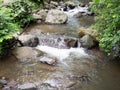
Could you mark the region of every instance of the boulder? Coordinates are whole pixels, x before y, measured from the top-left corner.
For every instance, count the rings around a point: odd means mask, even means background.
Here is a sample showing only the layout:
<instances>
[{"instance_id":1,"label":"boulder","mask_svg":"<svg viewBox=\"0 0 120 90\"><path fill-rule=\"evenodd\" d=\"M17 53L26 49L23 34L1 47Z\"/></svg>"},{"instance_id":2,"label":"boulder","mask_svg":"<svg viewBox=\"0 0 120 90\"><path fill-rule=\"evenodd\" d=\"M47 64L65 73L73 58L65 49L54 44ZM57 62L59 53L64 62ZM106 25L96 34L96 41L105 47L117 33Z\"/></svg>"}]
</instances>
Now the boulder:
<instances>
[{"instance_id":1,"label":"boulder","mask_svg":"<svg viewBox=\"0 0 120 90\"><path fill-rule=\"evenodd\" d=\"M0 84L2 85L6 85L7 84L7 80L1 79L0 80Z\"/></svg>"},{"instance_id":2,"label":"boulder","mask_svg":"<svg viewBox=\"0 0 120 90\"><path fill-rule=\"evenodd\" d=\"M82 37L87 34L88 35L92 36L93 38L97 40L96 32L97 31L89 28L85 28L81 27L83 28L79 28L77 31L79 37Z\"/></svg>"},{"instance_id":3,"label":"boulder","mask_svg":"<svg viewBox=\"0 0 120 90\"><path fill-rule=\"evenodd\" d=\"M89 35L85 35L80 39L81 47L88 48L88 49L94 47L96 45L93 38Z\"/></svg>"},{"instance_id":4,"label":"boulder","mask_svg":"<svg viewBox=\"0 0 120 90\"><path fill-rule=\"evenodd\" d=\"M43 55L43 52L39 50L31 48L32 47L18 47L20 48L16 48L13 52L13 53L15 56L17 58L21 60L24 60L22 59L26 60L32 58L37 59L37 57L39 57Z\"/></svg>"},{"instance_id":5,"label":"boulder","mask_svg":"<svg viewBox=\"0 0 120 90\"><path fill-rule=\"evenodd\" d=\"M18 90L37 90L37 88L35 84L33 83L26 83L18 86Z\"/></svg>"},{"instance_id":6,"label":"boulder","mask_svg":"<svg viewBox=\"0 0 120 90\"><path fill-rule=\"evenodd\" d=\"M49 65L55 65L56 63L56 59L54 58L46 57L42 57L41 59L40 57L40 62L45 63Z\"/></svg>"},{"instance_id":7,"label":"boulder","mask_svg":"<svg viewBox=\"0 0 120 90\"><path fill-rule=\"evenodd\" d=\"M70 38L68 38L64 40L68 48L69 47L77 47L78 45L78 40L76 39Z\"/></svg>"},{"instance_id":8,"label":"boulder","mask_svg":"<svg viewBox=\"0 0 120 90\"><path fill-rule=\"evenodd\" d=\"M63 11L57 10L53 9L55 10L50 10L47 15L45 22L51 24L62 24L66 23L66 22L68 18L68 17Z\"/></svg>"},{"instance_id":9,"label":"boulder","mask_svg":"<svg viewBox=\"0 0 120 90\"><path fill-rule=\"evenodd\" d=\"M59 5L58 2L52 1L51 0L50 4L56 6L57 7Z\"/></svg>"},{"instance_id":10,"label":"boulder","mask_svg":"<svg viewBox=\"0 0 120 90\"><path fill-rule=\"evenodd\" d=\"M64 4L68 7L70 8L68 9L73 9L77 6L76 5L74 2L70 1L69 1Z\"/></svg>"},{"instance_id":11,"label":"boulder","mask_svg":"<svg viewBox=\"0 0 120 90\"><path fill-rule=\"evenodd\" d=\"M24 46L36 47L38 45L39 41L38 37L31 35L22 35L18 37L18 41L19 39L23 45Z\"/></svg>"}]
</instances>

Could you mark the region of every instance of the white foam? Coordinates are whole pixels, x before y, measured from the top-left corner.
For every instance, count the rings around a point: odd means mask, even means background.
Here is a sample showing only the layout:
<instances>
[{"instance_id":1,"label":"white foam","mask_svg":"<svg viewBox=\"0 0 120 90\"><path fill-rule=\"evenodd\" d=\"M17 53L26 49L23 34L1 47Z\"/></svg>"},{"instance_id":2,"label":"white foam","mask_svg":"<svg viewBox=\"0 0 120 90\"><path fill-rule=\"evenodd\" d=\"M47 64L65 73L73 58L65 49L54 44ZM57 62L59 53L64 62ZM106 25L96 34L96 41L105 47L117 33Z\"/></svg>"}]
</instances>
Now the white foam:
<instances>
[{"instance_id":1,"label":"white foam","mask_svg":"<svg viewBox=\"0 0 120 90\"><path fill-rule=\"evenodd\" d=\"M64 49L60 49L48 46L42 46L38 45L36 48L44 52L45 53L46 53L55 57L60 60L62 60L66 58L70 55L70 53L74 52L84 56L87 55L88 55L84 50L83 48L76 48Z\"/></svg>"},{"instance_id":2,"label":"white foam","mask_svg":"<svg viewBox=\"0 0 120 90\"><path fill-rule=\"evenodd\" d=\"M87 14L88 10L88 7L81 7L79 6L71 10L64 12L70 17L71 17L80 12L86 12Z\"/></svg>"}]
</instances>

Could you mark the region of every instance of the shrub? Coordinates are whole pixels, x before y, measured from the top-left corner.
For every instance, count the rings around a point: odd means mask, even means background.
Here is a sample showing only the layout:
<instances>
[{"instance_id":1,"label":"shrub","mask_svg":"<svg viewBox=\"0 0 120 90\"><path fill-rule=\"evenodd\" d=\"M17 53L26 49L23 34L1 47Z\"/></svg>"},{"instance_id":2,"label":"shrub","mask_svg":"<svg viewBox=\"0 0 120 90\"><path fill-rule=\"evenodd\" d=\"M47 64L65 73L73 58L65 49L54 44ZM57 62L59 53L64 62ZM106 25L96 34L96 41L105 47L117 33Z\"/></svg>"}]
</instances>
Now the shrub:
<instances>
[{"instance_id":1,"label":"shrub","mask_svg":"<svg viewBox=\"0 0 120 90\"><path fill-rule=\"evenodd\" d=\"M14 0L13 2L8 5L8 8L12 9L11 10L11 14L12 12L11 16L13 17L13 22L16 23L17 23L22 27L26 24L30 22L33 18L32 17L32 3L28 1L30 0Z\"/></svg>"},{"instance_id":2,"label":"shrub","mask_svg":"<svg viewBox=\"0 0 120 90\"><path fill-rule=\"evenodd\" d=\"M95 23L94 27L98 32L100 44L100 48L101 47L106 51L108 55L116 56L120 56L120 5L119 7L120 3L120 0L93 0L93 2L91 6L89 7L97 14L96 19L96 25Z\"/></svg>"},{"instance_id":3,"label":"shrub","mask_svg":"<svg viewBox=\"0 0 120 90\"><path fill-rule=\"evenodd\" d=\"M12 18L11 17L10 11L11 13L11 9L6 8L2 7L0 7L0 55L1 55L5 54L5 50L6 52L5 48L2 47L8 47L9 44L5 44L7 40L8 43L8 40L14 38L12 37L16 35L15 34L19 31L19 26L16 24L11 22Z\"/></svg>"}]
</instances>

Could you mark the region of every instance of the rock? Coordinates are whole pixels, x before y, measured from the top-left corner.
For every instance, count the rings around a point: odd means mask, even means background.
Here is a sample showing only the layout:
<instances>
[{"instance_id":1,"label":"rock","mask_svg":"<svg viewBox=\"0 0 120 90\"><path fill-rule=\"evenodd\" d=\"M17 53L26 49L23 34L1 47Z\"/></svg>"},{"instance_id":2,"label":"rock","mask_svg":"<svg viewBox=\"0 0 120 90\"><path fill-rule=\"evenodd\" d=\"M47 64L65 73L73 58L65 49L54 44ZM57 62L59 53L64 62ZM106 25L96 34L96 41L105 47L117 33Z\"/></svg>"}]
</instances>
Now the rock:
<instances>
[{"instance_id":1,"label":"rock","mask_svg":"<svg viewBox=\"0 0 120 90\"><path fill-rule=\"evenodd\" d=\"M20 90L37 90L37 88L35 84L31 83L24 83L26 84L19 85L18 88Z\"/></svg>"},{"instance_id":2,"label":"rock","mask_svg":"<svg viewBox=\"0 0 120 90\"><path fill-rule=\"evenodd\" d=\"M84 36L85 35L90 35L90 36L93 40L95 44L96 47L99 43L98 37L96 33L96 30L91 29L87 28L79 28L78 33L78 35L80 38Z\"/></svg>"},{"instance_id":3,"label":"rock","mask_svg":"<svg viewBox=\"0 0 120 90\"><path fill-rule=\"evenodd\" d=\"M68 16L63 12L59 10L50 10L47 15L45 22L51 24L62 24L66 23L66 22L68 18Z\"/></svg>"},{"instance_id":4,"label":"rock","mask_svg":"<svg viewBox=\"0 0 120 90\"><path fill-rule=\"evenodd\" d=\"M78 32L78 36L81 37L82 37L86 34L85 29L79 29Z\"/></svg>"},{"instance_id":5,"label":"rock","mask_svg":"<svg viewBox=\"0 0 120 90\"><path fill-rule=\"evenodd\" d=\"M71 81L67 83L66 88L70 88L74 86L76 83L77 82L73 82Z\"/></svg>"},{"instance_id":6,"label":"rock","mask_svg":"<svg viewBox=\"0 0 120 90\"><path fill-rule=\"evenodd\" d=\"M12 89L8 86L6 86L1 90L10 90ZM16 90L17 90L17 89L16 88Z\"/></svg>"},{"instance_id":7,"label":"rock","mask_svg":"<svg viewBox=\"0 0 120 90\"><path fill-rule=\"evenodd\" d=\"M57 7L59 5L58 2L52 1L51 0L50 4L56 6Z\"/></svg>"},{"instance_id":8,"label":"rock","mask_svg":"<svg viewBox=\"0 0 120 90\"><path fill-rule=\"evenodd\" d=\"M63 11L68 11L68 9L66 5L63 9Z\"/></svg>"},{"instance_id":9,"label":"rock","mask_svg":"<svg viewBox=\"0 0 120 90\"><path fill-rule=\"evenodd\" d=\"M87 12L87 15L92 16L94 16L94 13L92 12Z\"/></svg>"},{"instance_id":10,"label":"rock","mask_svg":"<svg viewBox=\"0 0 120 90\"><path fill-rule=\"evenodd\" d=\"M34 49L30 47L18 47L20 48L16 48L13 52L13 53L15 56L16 57L21 60L23 60L24 58L24 60L32 58L37 59L37 57L39 57L43 55L43 52L39 50Z\"/></svg>"},{"instance_id":11,"label":"rock","mask_svg":"<svg viewBox=\"0 0 120 90\"><path fill-rule=\"evenodd\" d=\"M31 35L22 35L18 37L18 38L24 46L36 47L38 45L39 41L38 37Z\"/></svg>"},{"instance_id":12,"label":"rock","mask_svg":"<svg viewBox=\"0 0 120 90\"><path fill-rule=\"evenodd\" d=\"M7 86L8 86L12 88L16 88L18 83L16 81L13 80L9 82L8 81Z\"/></svg>"},{"instance_id":13,"label":"rock","mask_svg":"<svg viewBox=\"0 0 120 90\"><path fill-rule=\"evenodd\" d=\"M2 85L6 85L7 84L7 80L1 79L0 80L0 84Z\"/></svg>"},{"instance_id":14,"label":"rock","mask_svg":"<svg viewBox=\"0 0 120 90\"><path fill-rule=\"evenodd\" d=\"M96 32L97 31L92 29L86 28L81 27L83 28L79 28L77 31L79 37L83 37L85 35L89 35L93 37L93 38L97 40Z\"/></svg>"},{"instance_id":15,"label":"rock","mask_svg":"<svg viewBox=\"0 0 120 90\"><path fill-rule=\"evenodd\" d=\"M49 65L55 65L56 63L56 59L54 58L47 57L43 57L39 60L41 61L39 62L46 63Z\"/></svg>"},{"instance_id":16,"label":"rock","mask_svg":"<svg viewBox=\"0 0 120 90\"><path fill-rule=\"evenodd\" d=\"M45 21L46 15L47 17L48 10L43 10L43 9L37 12L37 13L41 19L41 20Z\"/></svg>"},{"instance_id":17,"label":"rock","mask_svg":"<svg viewBox=\"0 0 120 90\"><path fill-rule=\"evenodd\" d=\"M78 45L78 40L76 39L69 38L64 40L65 41L67 46L70 47L77 47Z\"/></svg>"},{"instance_id":18,"label":"rock","mask_svg":"<svg viewBox=\"0 0 120 90\"><path fill-rule=\"evenodd\" d=\"M94 45L95 47L95 43L93 39L90 35L86 35L84 36L80 39L81 47L88 48L88 49L93 47Z\"/></svg>"},{"instance_id":19,"label":"rock","mask_svg":"<svg viewBox=\"0 0 120 90\"><path fill-rule=\"evenodd\" d=\"M56 9L56 6L51 4L48 6L50 6L49 9Z\"/></svg>"},{"instance_id":20,"label":"rock","mask_svg":"<svg viewBox=\"0 0 120 90\"><path fill-rule=\"evenodd\" d=\"M76 6L74 2L70 1L69 1L64 4L70 8L68 9L74 9Z\"/></svg>"}]
</instances>

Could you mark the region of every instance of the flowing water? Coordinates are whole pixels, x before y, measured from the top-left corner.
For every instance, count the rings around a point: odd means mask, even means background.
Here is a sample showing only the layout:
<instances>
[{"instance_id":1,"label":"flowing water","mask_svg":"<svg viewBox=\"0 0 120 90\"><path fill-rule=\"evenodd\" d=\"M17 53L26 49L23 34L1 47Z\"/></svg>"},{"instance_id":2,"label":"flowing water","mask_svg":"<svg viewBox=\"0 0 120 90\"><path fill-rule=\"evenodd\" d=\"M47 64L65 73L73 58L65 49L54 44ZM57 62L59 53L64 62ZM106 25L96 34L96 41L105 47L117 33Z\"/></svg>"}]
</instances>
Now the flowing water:
<instances>
[{"instance_id":1,"label":"flowing water","mask_svg":"<svg viewBox=\"0 0 120 90\"><path fill-rule=\"evenodd\" d=\"M39 45L36 47L34 47L38 50L40 50L45 53L44 54L43 56L49 56L55 58L56 58L57 62L55 66L51 66L40 62L39 61L34 59L35 58L28 58L28 60L24 60L24 59L19 60L13 55L5 59L1 60L0 61L0 77L6 77L11 80L13 79L21 83L31 82L36 84L39 86L39 90L120 90L120 62L110 61L108 61L108 60L104 53L97 48L96 48L89 50L80 47L76 48L68 48L65 43L65 39L73 38L77 38L77 35L76 30L80 27L88 27L94 22L93 17L88 16L84 16L84 17L77 19L70 13L74 11L70 11L68 12L64 12L69 15L69 19L67 23L68 24L60 25L54 25L36 24L32 25L27 28L26 34L30 34L38 36L40 41ZM76 14L77 10L78 9L74 9ZM27 52L25 49L23 53ZM81 9L79 8L79 10L83 10ZM33 53L32 51L29 53Z\"/></svg>"}]
</instances>

